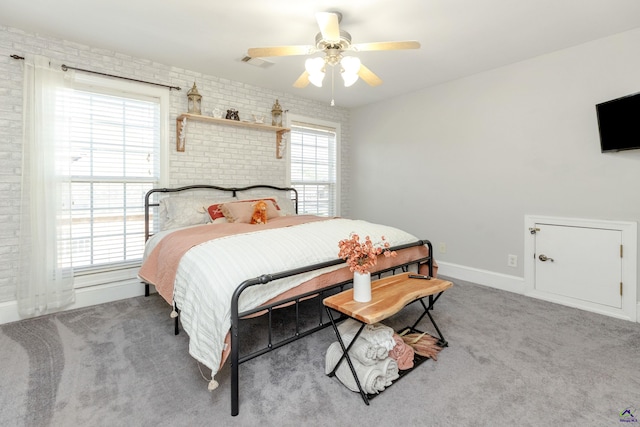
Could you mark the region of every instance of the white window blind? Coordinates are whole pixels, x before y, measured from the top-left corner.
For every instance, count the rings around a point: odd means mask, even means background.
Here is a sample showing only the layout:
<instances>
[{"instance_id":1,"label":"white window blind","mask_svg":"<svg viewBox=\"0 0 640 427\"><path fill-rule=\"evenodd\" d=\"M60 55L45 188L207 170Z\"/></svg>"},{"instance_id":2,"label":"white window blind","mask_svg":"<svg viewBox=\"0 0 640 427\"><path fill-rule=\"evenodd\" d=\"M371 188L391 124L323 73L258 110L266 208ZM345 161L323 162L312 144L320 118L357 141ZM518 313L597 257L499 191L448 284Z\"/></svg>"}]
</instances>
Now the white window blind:
<instances>
[{"instance_id":1,"label":"white window blind","mask_svg":"<svg viewBox=\"0 0 640 427\"><path fill-rule=\"evenodd\" d=\"M69 131L73 163L71 167L72 199L68 205L72 215L71 234L65 239L61 248L61 258L78 273L85 273L126 268L140 262L144 248L144 196L160 179L160 104L158 100L108 94L91 91L73 90L65 101L69 112L66 118Z\"/></svg>"},{"instance_id":2,"label":"white window blind","mask_svg":"<svg viewBox=\"0 0 640 427\"><path fill-rule=\"evenodd\" d=\"M299 192L299 205L298 210L300 214L311 214L325 216L331 216L336 215L337 177L337 152L336 133L335 129L303 123L293 122L291 126L290 163L291 185Z\"/></svg>"}]
</instances>

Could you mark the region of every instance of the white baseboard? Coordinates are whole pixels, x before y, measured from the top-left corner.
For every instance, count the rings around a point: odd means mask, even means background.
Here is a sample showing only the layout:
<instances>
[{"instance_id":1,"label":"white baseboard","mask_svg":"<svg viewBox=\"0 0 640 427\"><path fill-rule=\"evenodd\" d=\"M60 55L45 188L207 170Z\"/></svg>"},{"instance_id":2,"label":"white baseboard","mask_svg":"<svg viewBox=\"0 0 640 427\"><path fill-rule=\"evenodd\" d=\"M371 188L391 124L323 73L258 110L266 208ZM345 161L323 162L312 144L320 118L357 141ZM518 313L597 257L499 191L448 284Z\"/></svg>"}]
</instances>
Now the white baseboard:
<instances>
[{"instance_id":1,"label":"white baseboard","mask_svg":"<svg viewBox=\"0 0 640 427\"><path fill-rule=\"evenodd\" d=\"M512 292L525 295L526 288L524 278L492 272L440 261L438 261L438 276L445 276L470 282L493 288ZM552 302L569 306L625 320L634 321L634 319L619 314L601 310L581 304L576 304L569 301L554 299L532 293L527 293L528 296L546 300ZM640 302L638 302L635 322L640 323Z\"/></svg>"},{"instance_id":2,"label":"white baseboard","mask_svg":"<svg viewBox=\"0 0 640 427\"><path fill-rule=\"evenodd\" d=\"M137 279L82 288L76 290L75 301L72 305L65 307L64 311L130 298L144 295L144 285ZM25 319L19 314L16 300L0 303L0 324L8 323Z\"/></svg>"},{"instance_id":3,"label":"white baseboard","mask_svg":"<svg viewBox=\"0 0 640 427\"><path fill-rule=\"evenodd\" d=\"M468 267L441 261L438 261L438 275L447 276L502 290L520 294L524 294L524 278Z\"/></svg>"}]
</instances>

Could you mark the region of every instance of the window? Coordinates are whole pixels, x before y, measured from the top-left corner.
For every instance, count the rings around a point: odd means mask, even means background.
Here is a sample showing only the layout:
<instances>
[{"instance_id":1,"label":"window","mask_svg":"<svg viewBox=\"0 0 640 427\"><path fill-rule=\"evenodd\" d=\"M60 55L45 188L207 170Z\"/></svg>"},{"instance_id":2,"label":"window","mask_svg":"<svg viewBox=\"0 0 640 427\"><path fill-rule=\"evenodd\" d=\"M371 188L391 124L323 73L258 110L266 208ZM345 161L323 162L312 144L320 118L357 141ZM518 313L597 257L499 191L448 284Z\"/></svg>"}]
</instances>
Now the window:
<instances>
[{"instance_id":1,"label":"window","mask_svg":"<svg viewBox=\"0 0 640 427\"><path fill-rule=\"evenodd\" d=\"M306 123L292 119L291 126L290 160L290 172L291 186L297 189L299 194L299 203L298 210L300 214L309 214L325 216L331 216L338 215L338 187L337 166L338 162L337 151L337 126L328 126Z\"/></svg>"},{"instance_id":2,"label":"window","mask_svg":"<svg viewBox=\"0 0 640 427\"><path fill-rule=\"evenodd\" d=\"M91 87L78 86L64 100L68 113L64 119L68 130L72 156L71 177L71 199L66 207L71 211L71 230L62 243L60 257L66 265L73 266L76 275L126 269L139 265L144 251L144 194L159 183L161 167L161 99L141 95Z\"/></svg>"}]
</instances>

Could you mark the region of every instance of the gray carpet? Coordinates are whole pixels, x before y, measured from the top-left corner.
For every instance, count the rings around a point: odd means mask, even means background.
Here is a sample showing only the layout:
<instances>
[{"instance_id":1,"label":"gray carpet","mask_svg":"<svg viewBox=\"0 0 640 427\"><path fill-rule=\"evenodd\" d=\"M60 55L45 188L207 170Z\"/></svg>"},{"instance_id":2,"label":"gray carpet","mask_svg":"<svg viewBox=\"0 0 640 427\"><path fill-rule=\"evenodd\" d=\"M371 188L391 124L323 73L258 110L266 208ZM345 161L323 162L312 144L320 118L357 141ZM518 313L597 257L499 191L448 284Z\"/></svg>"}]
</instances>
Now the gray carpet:
<instances>
[{"instance_id":1,"label":"gray carpet","mask_svg":"<svg viewBox=\"0 0 640 427\"><path fill-rule=\"evenodd\" d=\"M335 338L330 328L241 365L240 416L230 417L228 365L217 375L221 386L210 394L196 362L188 354L188 338L184 332L174 337L169 307L159 296L141 297L0 326L0 426L247 426L339 426L362 425L391 426L618 426L622 424L620 413L629 407L640 420L640 325L455 280L455 286L444 294L436 306L435 316L450 346L442 351L437 362L427 361L365 406L359 396L324 374L324 351ZM390 326L403 327L420 309L415 304L387 322ZM292 313L277 314L275 323L286 331L285 318ZM262 326L255 320L244 328L259 330Z\"/></svg>"}]
</instances>

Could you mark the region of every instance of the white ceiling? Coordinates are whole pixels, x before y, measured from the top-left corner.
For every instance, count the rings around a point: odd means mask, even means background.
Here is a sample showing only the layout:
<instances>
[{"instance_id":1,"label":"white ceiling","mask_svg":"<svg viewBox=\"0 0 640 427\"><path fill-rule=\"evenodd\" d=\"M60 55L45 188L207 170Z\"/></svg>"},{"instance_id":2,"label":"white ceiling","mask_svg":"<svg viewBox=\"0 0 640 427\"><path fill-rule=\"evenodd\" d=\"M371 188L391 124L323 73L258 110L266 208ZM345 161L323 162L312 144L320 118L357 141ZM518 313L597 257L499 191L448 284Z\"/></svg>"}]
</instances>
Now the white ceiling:
<instances>
[{"instance_id":1,"label":"white ceiling","mask_svg":"<svg viewBox=\"0 0 640 427\"><path fill-rule=\"evenodd\" d=\"M338 77L335 86L335 104L347 107L360 106L596 39L640 27L640 0L354 0L344 1L260 0L210 1L198 0L0 0L0 24L131 55L194 71L326 102L331 99L331 81L327 75L323 89L310 85L303 89L292 88L292 84L304 69L304 56L268 58L274 64L266 69L240 62L248 48L287 45L313 45L318 29L314 14L319 11L339 11L344 15L340 27L351 34L354 43L403 40L418 40L422 46L420 50L364 52L358 54L364 64L385 81L380 87L370 87L360 80L350 88L343 88Z\"/></svg>"}]
</instances>

